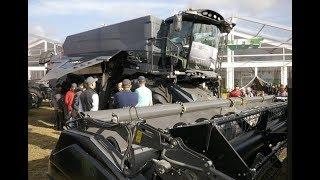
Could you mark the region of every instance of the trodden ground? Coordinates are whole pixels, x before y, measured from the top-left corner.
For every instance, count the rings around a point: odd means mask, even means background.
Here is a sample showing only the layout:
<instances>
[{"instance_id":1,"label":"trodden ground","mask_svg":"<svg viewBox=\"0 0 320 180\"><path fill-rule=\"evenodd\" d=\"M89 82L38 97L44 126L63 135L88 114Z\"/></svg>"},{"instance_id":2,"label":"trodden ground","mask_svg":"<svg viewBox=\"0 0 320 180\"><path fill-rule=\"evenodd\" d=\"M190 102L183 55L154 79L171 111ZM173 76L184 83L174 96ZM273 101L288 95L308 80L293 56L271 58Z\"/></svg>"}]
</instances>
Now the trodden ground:
<instances>
[{"instance_id":1,"label":"trodden ground","mask_svg":"<svg viewBox=\"0 0 320 180\"><path fill-rule=\"evenodd\" d=\"M53 108L50 108L49 104L44 102L40 108L36 109L31 109L29 113L28 120L28 178L32 180L44 179L48 179L47 174L48 160L49 156L57 141L59 137L60 132L53 129L53 123L52 119L53 113Z\"/></svg>"}]
</instances>

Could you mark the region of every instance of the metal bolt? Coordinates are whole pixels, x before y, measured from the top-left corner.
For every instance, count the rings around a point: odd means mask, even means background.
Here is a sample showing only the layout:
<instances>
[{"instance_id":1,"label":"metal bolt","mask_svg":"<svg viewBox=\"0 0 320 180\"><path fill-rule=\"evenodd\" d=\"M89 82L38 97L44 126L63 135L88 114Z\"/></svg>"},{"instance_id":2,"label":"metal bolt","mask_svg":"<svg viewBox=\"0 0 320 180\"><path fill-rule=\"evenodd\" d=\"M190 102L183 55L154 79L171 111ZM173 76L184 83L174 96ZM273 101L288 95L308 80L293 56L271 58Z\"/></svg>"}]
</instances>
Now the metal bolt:
<instances>
[{"instance_id":1,"label":"metal bolt","mask_svg":"<svg viewBox=\"0 0 320 180\"><path fill-rule=\"evenodd\" d=\"M238 172L238 176L241 176L240 172L239 174Z\"/></svg>"}]
</instances>

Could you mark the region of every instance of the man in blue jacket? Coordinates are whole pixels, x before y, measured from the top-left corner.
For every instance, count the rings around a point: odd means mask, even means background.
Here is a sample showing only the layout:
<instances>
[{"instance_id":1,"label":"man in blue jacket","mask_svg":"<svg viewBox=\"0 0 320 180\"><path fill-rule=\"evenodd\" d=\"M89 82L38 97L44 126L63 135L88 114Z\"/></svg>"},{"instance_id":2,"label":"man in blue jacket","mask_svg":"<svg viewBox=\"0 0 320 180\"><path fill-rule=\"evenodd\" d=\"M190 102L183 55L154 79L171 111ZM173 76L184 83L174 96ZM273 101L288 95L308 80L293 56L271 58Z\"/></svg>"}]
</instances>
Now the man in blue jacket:
<instances>
[{"instance_id":1,"label":"man in blue jacket","mask_svg":"<svg viewBox=\"0 0 320 180\"><path fill-rule=\"evenodd\" d=\"M125 107L136 106L138 102L138 94L134 92L131 91L131 86L132 88L131 81L128 79L124 79L122 82L122 86L123 90L115 94L114 98L115 104L117 108L123 108Z\"/></svg>"}]
</instances>

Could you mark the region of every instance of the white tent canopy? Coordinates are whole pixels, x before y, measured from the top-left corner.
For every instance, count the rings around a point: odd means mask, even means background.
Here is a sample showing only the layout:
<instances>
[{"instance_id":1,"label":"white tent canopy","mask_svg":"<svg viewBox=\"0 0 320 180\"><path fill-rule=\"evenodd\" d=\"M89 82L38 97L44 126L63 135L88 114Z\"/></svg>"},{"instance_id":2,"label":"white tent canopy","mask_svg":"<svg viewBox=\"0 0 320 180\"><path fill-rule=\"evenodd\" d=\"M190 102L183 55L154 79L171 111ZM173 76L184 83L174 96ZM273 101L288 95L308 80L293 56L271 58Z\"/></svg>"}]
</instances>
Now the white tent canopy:
<instances>
[{"instance_id":1,"label":"white tent canopy","mask_svg":"<svg viewBox=\"0 0 320 180\"><path fill-rule=\"evenodd\" d=\"M261 86L264 86L265 84L269 84L269 83L265 81L261 78L257 76L256 76L251 80L250 79L249 83L242 87L240 88L244 88L251 87L251 85L258 82Z\"/></svg>"},{"instance_id":2,"label":"white tent canopy","mask_svg":"<svg viewBox=\"0 0 320 180\"><path fill-rule=\"evenodd\" d=\"M264 38L263 43L266 43L271 44L278 47L284 47L288 49L292 49L292 28L288 26L283 25L257 19L249 17L241 17L233 16L235 17L230 17L226 19L230 21L236 22L236 26L234 28L234 34L245 38L260 37Z\"/></svg>"}]
</instances>

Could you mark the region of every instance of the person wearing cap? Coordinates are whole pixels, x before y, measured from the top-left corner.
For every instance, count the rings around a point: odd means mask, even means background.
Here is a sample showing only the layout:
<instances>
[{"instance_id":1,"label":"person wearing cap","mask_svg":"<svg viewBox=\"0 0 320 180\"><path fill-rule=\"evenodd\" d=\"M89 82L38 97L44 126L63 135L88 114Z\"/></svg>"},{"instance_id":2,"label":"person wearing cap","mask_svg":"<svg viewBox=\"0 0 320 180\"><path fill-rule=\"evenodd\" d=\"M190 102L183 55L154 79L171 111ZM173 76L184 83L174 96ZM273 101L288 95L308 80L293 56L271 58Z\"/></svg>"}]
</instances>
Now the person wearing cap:
<instances>
[{"instance_id":1,"label":"person wearing cap","mask_svg":"<svg viewBox=\"0 0 320 180\"><path fill-rule=\"evenodd\" d=\"M67 111L70 116L73 109L73 105L74 97L75 93L74 92L77 87L77 84L76 83L72 83L70 88L67 92L65 96L65 99L64 99L66 107L67 107Z\"/></svg>"},{"instance_id":2,"label":"person wearing cap","mask_svg":"<svg viewBox=\"0 0 320 180\"><path fill-rule=\"evenodd\" d=\"M114 98L115 104L117 108L122 108L127 107L136 106L138 102L138 94L134 92L131 91L131 86L132 88L131 81L128 79L124 79L122 82L122 86L123 90L115 94Z\"/></svg>"},{"instance_id":3,"label":"person wearing cap","mask_svg":"<svg viewBox=\"0 0 320 180\"><path fill-rule=\"evenodd\" d=\"M81 93L80 97L80 101L82 108L83 111L98 111L99 103L99 97L95 90L94 90L96 87L96 81L98 81L98 79L90 76L90 77L87 78L85 82L86 86L86 89Z\"/></svg>"},{"instance_id":4,"label":"person wearing cap","mask_svg":"<svg viewBox=\"0 0 320 180\"><path fill-rule=\"evenodd\" d=\"M152 93L150 89L145 86L146 82L146 80L144 76L140 76L138 77L139 87L135 91L138 95L138 104L135 106L139 107L148 106L152 106L153 104L152 97Z\"/></svg>"}]
</instances>

